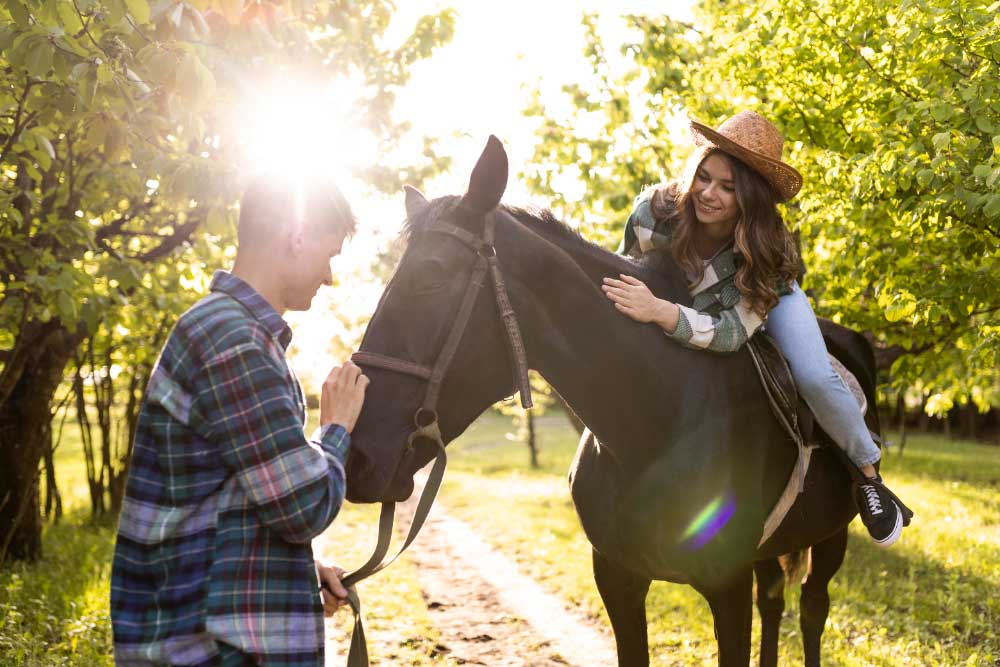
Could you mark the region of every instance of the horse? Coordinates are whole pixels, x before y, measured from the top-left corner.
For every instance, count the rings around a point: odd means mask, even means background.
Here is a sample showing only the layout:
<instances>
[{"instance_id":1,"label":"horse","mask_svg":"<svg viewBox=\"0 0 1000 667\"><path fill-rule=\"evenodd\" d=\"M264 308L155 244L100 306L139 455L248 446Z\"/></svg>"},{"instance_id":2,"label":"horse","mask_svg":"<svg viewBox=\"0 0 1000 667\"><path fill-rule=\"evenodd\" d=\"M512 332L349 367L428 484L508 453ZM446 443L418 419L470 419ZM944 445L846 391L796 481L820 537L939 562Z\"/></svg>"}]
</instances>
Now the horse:
<instances>
[{"instance_id":1,"label":"horse","mask_svg":"<svg viewBox=\"0 0 1000 667\"><path fill-rule=\"evenodd\" d=\"M524 401L523 363L540 373L587 426L569 475L571 497L592 549L594 578L613 627L620 666L649 665L645 600L652 579L691 585L708 601L713 616L720 667L747 666L750 659L754 572L757 576L757 604L762 621L760 657L763 667L777 665L778 626L784 605L781 555L812 547L811 571L801 590L801 619L806 665L819 666L821 637L829 608L828 584L844 559L848 524L856 514L848 471L826 447L815 450L804 487L778 531L761 546L762 526L796 464L796 450L771 411L747 350L725 355L688 349L668 340L656 325L638 323L618 313L600 289L604 276L634 275L660 297L689 305L687 282L675 264L661 253L631 260L593 245L548 212L500 205L508 180L508 160L501 142L491 136L462 195L427 199L415 189L406 188L405 250L366 330L356 360L371 381L347 459L347 498L353 502L395 502L413 494L414 474L490 406L512 393L511 359ZM826 323L833 351L857 377L874 406L874 358L863 336ZM496 299L480 286L492 280Z\"/></svg>"}]
</instances>

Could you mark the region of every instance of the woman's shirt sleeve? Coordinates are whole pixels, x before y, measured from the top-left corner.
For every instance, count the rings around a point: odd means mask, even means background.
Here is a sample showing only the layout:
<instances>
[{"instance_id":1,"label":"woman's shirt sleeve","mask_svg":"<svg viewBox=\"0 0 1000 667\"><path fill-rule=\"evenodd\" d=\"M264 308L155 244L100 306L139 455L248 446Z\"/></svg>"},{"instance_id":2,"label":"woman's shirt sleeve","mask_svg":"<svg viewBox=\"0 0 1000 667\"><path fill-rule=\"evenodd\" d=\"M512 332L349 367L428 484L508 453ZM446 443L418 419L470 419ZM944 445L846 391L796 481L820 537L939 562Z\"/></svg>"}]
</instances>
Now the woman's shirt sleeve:
<instances>
[{"instance_id":1,"label":"woman's shirt sleeve","mask_svg":"<svg viewBox=\"0 0 1000 667\"><path fill-rule=\"evenodd\" d=\"M722 353L736 352L761 326L763 319L751 308L746 303L746 299L741 297L736 304L713 315L685 306L678 305L679 315L677 324L673 333L665 332L667 336L688 347Z\"/></svg>"},{"instance_id":2,"label":"woman's shirt sleeve","mask_svg":"<svg viewBox=\"0 0 1000 667\"><path fill-rule=\"evenodd\" d=\"M618 254L637 256L649 251L668 247L670 243L670 226L663 222L658 222L654 219L651 208L651 198L655 188L646 188L635 198L632 210L626 222L622 240L617 250Z\"/></svg>"}]
</instances>

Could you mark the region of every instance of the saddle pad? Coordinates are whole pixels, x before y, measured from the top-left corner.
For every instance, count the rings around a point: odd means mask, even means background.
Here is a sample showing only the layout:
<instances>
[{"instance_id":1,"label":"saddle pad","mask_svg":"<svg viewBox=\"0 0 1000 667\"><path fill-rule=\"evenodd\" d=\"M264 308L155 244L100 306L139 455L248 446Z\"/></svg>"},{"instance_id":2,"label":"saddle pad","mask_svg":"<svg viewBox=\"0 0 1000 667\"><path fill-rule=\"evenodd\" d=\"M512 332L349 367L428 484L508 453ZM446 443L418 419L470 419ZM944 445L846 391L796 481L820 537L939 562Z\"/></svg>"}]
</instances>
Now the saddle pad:
<instances>
[{"instance_id":1,"label":"saddle pad","mask_svg":"<svg viewBox=\"0 0 1000 667\"><path fill-rule=\"evenodd\" d=\"M780 497L766 519L758 547L762 546L775 532L803 489L812 451L818 445L807 441L800 426L801 421L798 416L799 397L786 361L771 338L762 332L750 339L748 346L752 359L773 412L797 447L797 459L791 475ZM867 401L856 377L832 355L828 355L832 366L855 398L863 415L867 410Z\"/></svg>"}]
</instances>

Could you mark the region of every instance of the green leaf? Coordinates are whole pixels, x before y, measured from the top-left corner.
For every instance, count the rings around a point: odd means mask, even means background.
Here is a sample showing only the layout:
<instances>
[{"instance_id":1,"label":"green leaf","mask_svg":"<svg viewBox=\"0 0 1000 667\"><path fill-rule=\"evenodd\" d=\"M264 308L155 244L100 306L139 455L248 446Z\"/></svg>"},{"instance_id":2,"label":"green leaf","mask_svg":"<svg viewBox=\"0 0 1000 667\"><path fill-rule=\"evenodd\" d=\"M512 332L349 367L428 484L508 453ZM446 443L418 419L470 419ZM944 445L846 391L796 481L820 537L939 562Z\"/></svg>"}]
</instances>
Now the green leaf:
<instances>
[{"instance_id":1,"label":"green leaf","mask_svg":"<svg viewBox=\"0 0 1000 667\"><path fill-rule=\"evenodd\" d=\"M986 182L987 187L993 188L997 186L1000 181L1000 167L997 168L992 170L992 171Z\"/></svg>"},{"instance_id":2,"label":"green leaf","mask_svg":"<svg viewBox=\"0 0 1000 667\"><path fill-rule=\"evenodd\" d=\"M977 128L981 131L985 133L992 133L994 130L994 125L988 117L984 116L978 116L975 122Z\"/></svg>"},{"instance_id":3,"label":"green leaf","mask_svg":"<svg viewBox=\"0 0 1000 667\"><path fill-rule=\"evenodd\" d=\"M83 28L83 24L72 2L58 2L56 9L60 21L67 33L75 34Z\"/></svg>"},{"instance_id":4,"label":"green leaf","mask_svg":"<svg viewBox=\"0 0 1000 667\"><path fill-rule=\"evenodd\" d=\"M934 170L924 168L918 171L916 175L916 180L919 187L926 188L930 185L934 177Z\"/></svg>"},{"instance_id":5,"label":"green leaf","mask_svg":"<svg viewBox=\"0 0 1000 667\"><path fill-rule=\"evenodd\" d=\"M33 45L25 61L25 65L29 75L40 78L45 77L52 65L53 53L53 49L51 45L45 38L34 41Z\"/></svg>"},{"instance_id":6,"label":"green leaf","mask_svg":"<svg viewBox=\"0 0 1000 667\"><path fill-rule=\"evenodd\" d=\"M951 137L950 132L940 132L942 133L935 134L932 140L932 145L939 151L941 151L950 145Z\"/></svg>"},{"instance_id":7,"label":"green leaf","mask_svg":"<svg viewBox=\"0 0 1000 667\"><path fill-rule=\"evenodd\" d=\"M59 291L57 294L57 306L60 319L65 323L69 324L74 323L77 317L77 308L76 303L71 294L66 291Z\"/></svg>"},{"instance_id":8,"label":"green leaf","mask_svg":"<svg viewBox=\"0 0 1000 667\"><path fill-rule=\"evenodd\" d=\"M177 72L177 83L179 92L197 105L201 104L214 94L216 86L215 78L195 54L189 53L182 62Z\"/></svg>"},{"instance_id":9,"label":"green leaf","mask_svg":"<svg viewBox=\"0 0 1000 667\"><path fill-rule=\"evenodd\" d=\"M28 26L30 14L27 8L20 2L16 0L9 0L5 4L14 22L21 26Z\"/></svg>"},{"instance_id":10,"label":"green leaf","mask_svg":"<svg viewBox=\"0 0 1000 667\"><path fill-rule=\"evenodd\" d=\"M107 24L112 25L116 24L124 18L126 11L126 7L125 0L109 0L104 4L107 12Z\"/></svg>"},{"instance_id":11,"label":"green leaf","mask_svg":"<svg viewBox=\"0 0 1000 667\"><path fill-rule=\"evenodd\" d=\"M983 208L983 213L989 218L996 218L1000 217L1000 194L992 194L987 201L986 205Z\"/></svg>"},{"instance_id":12,"label":"green leaf","mask_svg":"<svg viewBox=\"0 0 1000 667\"><path fill-rule=\"evenodd\" d=\"M912 316L916 309L916 303L913 301L897 301L888 305L884 311L886 320L890 322L896 322L908 317Z\"/></svg>"},{"instance_id":13,"label":"green leaf","mask_svg":"<svg viewBox=\"0 0 1000 667\"><path fill-rule=\"evenodd\" d=\"M991 171L991 166L984 164L978 164L973 170L973 175L976 179L981 180L985 180L990 175Z\"/></svg>"},{"instance_id":14,"label":"green leaf","mask_svg":"<svg viewBox=\"0 0 1000 667\"><path fill-rule=\"evenodd\" d=\"M149 5L146 0L124 0L127 9L129 13L137 23L142 24L148 23L150 19L150 10Z\"/></svg>"},{"instance_id":15,"label":"green leaf","mask_svg":"<svg viewBox=\"0 0 1000 667\"><path fill-rule=\"evenodd\" d=\"M935 104L931 108L931 115L937 122L943 122L949 119L953 114L953 108L946 103L940 102Z\"/></svg>"}]
</instances>

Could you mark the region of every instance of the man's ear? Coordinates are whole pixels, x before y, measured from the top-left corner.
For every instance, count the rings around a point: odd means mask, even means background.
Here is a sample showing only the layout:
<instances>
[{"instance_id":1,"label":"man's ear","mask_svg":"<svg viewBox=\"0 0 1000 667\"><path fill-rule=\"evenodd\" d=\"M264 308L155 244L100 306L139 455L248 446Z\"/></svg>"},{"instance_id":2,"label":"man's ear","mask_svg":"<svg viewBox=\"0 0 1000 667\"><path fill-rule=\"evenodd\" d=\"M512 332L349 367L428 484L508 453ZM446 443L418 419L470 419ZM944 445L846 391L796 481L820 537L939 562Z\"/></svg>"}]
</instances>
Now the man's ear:
<instances>
[{"instance_id":1,"label":"man's ear","mask_svg":"<svg viewBox=\"0 0 1000 667\"><path fill-rule=\"evenodd\" d=\"M285 235L285 241L289 254L293 257L298 257L304 250L307 242L305 230L301 224L293 224L288 229Z\"/></svg>"}]
</instances>

